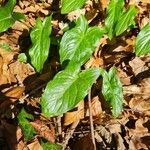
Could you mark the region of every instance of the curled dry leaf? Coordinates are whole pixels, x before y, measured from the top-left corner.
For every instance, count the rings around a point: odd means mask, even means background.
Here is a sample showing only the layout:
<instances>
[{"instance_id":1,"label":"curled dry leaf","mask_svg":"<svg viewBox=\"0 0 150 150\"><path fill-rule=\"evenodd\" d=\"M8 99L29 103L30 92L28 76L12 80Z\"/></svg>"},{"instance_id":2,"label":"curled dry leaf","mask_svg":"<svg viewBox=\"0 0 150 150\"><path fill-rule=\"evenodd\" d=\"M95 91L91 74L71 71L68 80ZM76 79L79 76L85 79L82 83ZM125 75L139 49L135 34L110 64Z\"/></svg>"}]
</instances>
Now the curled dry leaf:
<instances>
[{"instance_id":1,"label":"curled dry leaf","mask_svg":"<svg viewBox=\"0 0 150 150\"><path fill-rule=\"evenodd\" d=\"M75 111L65 113L64 118L64 125L66 126L70 124L72 124L72 123L84 118L84 101L83 100L79 102L77 106L77 110Z\"/></svg>"},{"instance_id":2,"label":"curled dry leaf","mask_svg":"<svg viewBox=\"0 0 150 150\"><path fill-rule=\"evenodd\" d=\"M52 124L50 129L46 124L45 125L42 121L38 120L34 121L36 122L30 122L32 126L33 126L40 136L41 136L47 140L51 143L54 143L55 141L55 132L53 126L52 128Z\"/></svg>"}]
</instances>

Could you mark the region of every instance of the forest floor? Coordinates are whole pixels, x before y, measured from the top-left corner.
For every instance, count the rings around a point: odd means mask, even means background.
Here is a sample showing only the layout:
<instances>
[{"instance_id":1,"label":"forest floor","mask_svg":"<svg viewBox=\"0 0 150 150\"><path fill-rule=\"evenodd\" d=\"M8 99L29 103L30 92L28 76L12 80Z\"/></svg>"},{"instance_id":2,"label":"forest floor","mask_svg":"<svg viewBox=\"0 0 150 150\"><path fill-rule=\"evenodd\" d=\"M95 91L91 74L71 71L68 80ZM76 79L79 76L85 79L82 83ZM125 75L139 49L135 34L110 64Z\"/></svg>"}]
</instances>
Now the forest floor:
<instances>
[{"instance_id":1,"label":"forest floor","mask_svg":"<svg viewBox=\"0 0 150 150\"><path fill-rule=\"evenodd\" d=\"M61 37L63 34L63 29L66 24L81 14L85 15L88 21L91 26L95 25L102 24L103 20L102 12L105 12L106 7L108 6L109 0L101 0L101 7L99 7L100 4L94 5L92 1L88 3L80 11L76 11L67 15L61 15L59 9L59 0L33 0L29 1L25 0L18 0L14 10L23 13L27 20L23 23L16 21L14 25L8 30L5 32L0 34L0 149L5 150L40 150L42 149L40 141L45 139L51 143L61 143L66 149L77 150L93 150L93 146L91 136L91 129L89 109L87 98L79 103L77 108L58 117L47 118L41 114L41 109L39 103L41 96L47 82L54 77L60 68L60 64L58 54L59 46L51 44L51 52L46 64L44 67L42 74L37 74L30 63L24 63L19 61L18 56L21 53L27 53L31 45L30 34L30 30L35 24L36 17L44 18L53 12L52 25L53 30L52 34L56 37ZM100 89L98 88L101 83L101 79L92 89L92 106L91 106L94 128L94 133L97 149L115 149L122 150L126 149L135 150L146 150L150 149L150 56L136 57L133 51L135 39L139 31L150 19L150 4L149 0L129 0L129 3L133 4L139 9L139 13L136 19L138 26L124 35L117 37L111 41L105 35L101 40L93 55L85 65L85 68L94 67L102 67L109 68L113 65L117 66L118 75L122 83L124 96L123 104L123 113L117 118L112 117L110 109L107 103L105 102ZM34 116L35 120L29 120L32 126L36 129L37 133L31 140L27 141L24 140L21 128L18 124L17 115L20 111L22 107ZM1 1L2 5L5 1Z\"/></svg>"}]
</instances>

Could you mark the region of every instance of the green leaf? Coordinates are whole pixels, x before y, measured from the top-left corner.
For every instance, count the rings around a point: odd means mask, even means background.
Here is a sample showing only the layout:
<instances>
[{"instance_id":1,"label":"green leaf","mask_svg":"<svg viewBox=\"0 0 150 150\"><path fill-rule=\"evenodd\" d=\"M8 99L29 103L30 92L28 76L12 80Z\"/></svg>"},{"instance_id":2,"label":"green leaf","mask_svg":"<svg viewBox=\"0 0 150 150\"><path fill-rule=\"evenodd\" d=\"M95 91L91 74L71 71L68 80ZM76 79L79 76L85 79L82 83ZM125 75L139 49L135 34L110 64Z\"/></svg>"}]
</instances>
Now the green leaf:
<instances>
[{"instance_id":1,"label":"green leaf","mask_svg":"<svg viewBox=\"0 0 150 150\"><path fill-rule=\"evenodd\" d=\"M150 23L147 23L142 29L139 33L136 39L135 46L135 52L137 56L145 55L150 53Z\"/></svg>"},{"instance_id":2,"label":"green leaf","mask_svg":"<svg viewBox=\"0 0 150 150\"><path fill-rule=\"evenodd\" d=\"M76 67L71 66L71 65L63 71L59 72L54 78L53 80L48 83L44 92L42 96L41 103L42 109L42 113L46 116L48 117L53 116L57 116L62 114L75 107L87 94L92 85L99 76L100 74L99 68L96 68L88 69L84 71L79 73L79 69L74 71L72 70Z\"/></svg>"},{"instance_id":3,"label":"green leaf","mask_svg":"<svg viewBox=\"0 0 150 150\"><path fill-rule=\"evenodd\" d=\"M47 142L47 143L42 142L41 145L43 149L44 150L62 150L62 146L57 144L52 144Z\"/></svg>"},{"instance_id":4,"label":"green leaf","mask_svg":"<svg viewBox=\"0 0 150 150\"><path fill-rule=\"evenodd\" d=\"M66 14L77 9L79 9L85 4L86 0L61 0L61 14Z\"/></svg>"},{"instance_id":5,"label":"green leaf","mask_svg":"<svg viewBox=\"0 0 150 150\"><path fill-rule=\"evenodd\" d=\"M135 6L130 6L127 11L122 14L117 22L115 29L116 35L117 36L121 34L126 30L129 28L127 27L131 27L130 26L135 24L135 23L134 19L137 14L137 8L136 10Z\"/></svg>"},{"instance_id":6,"label":"green leaf","mask_svg":"<svg viewBox=\"0 0 150 150\"><path fill-rule=\"evenodd\" d=\"M111 0L108 6L107 11L107 18L105 20L105 24L108 31L108 35L109 39L113 39L111 38L113 37L115 33L114 32L115 26L119 18L123 12L124 4L124 0Z\"/></svg>"},{"instance_id":7,"label":"green leaf","mask_svg":"<svg viewBox=\"0 0 150 150\"><path fill-rule=\"evenodd\" d=\"M77 62L80 66L84 64L90 57L93 52L94 51L97 44L104 33L105 32L104 29L100 29L99 27L88 27L88 25L87 20L83 17L85 16L81 16L78 20L77 19L76 26L72 29L68 31L63 35L60 45L60 49L59 51L60 55L60 59L61 63L64 63L66 61L73 61Z\"/></svg>"},{"instance_id":8,"label":"green leaf","mask_svg":"<svg viewBox=\"0 0 150 150\"><path fill-rule=\"evenodd\" d=\"M115 66L113 66L108 73L104 70L102 72L103 79L102 90L103 95L106 100L107 101L109 102L112 108L112 113L114 117L118 117L118 115L122 112L123 102L123 90L122 85L119 78L118 78L117 74L117 70Z\"/></svg>"},{"instance_id":9,"label":"green leaf","mask_svg":"<svg viewBox=\"0 0 150 150\"><path fill-rule=\"evenodd\" d=\"M25 15L21 13L17 12L14 12L12 15L12 17L16 20L20 21L21 20L25 20Z\"/></svg>"},{"instance_id":10,"label":"green leaf","mask_svg":"<svg viewBox=\"0 0 150 150\"><path fill-rule=\"evenodd\" d=\"M27 55L26 57L25 53L20 53L18 56L18 60L21 62L26 63L27 61Z\"/></svg>"},{"instance_id":11,"label":"green leaf","mask_svg":"<svg viewBox=\"0 0 150 150\"><path fill-rule=\"evenodd\" d=\"M50 41L50 37L49 37L51 33L52 28L51 25L51 16L47 17L46 17L43 22L38 18L36 21L36 25L35 26L31 32L31 35L30 33L32 44L33 44L30 50L29 49L29 54L31 58L31 62L32 64L35 68L37 72L41 72L41 71L43 68L43 66L49 54Z\"/></svg>"},{"instance_id":12,"label":"green leaf","mask_svg":"<svg viewBox=\"0 0 150 150\"><path fill-rule=\"evenodd\" d=\"M15 20L12 16L13 10L16 3L16 0L9 0L5 6L0 8L0 32L4 32L5 31L12 26L15 22Z\"/></svg>"},{"instance_id":13,"label":"green leaf","mask_svg":"<svg viewBox=\"0 0 150 150\"><path fill-rule=\"evenodd\" d=\"M27 113L24 109L22 109L17 118L18 118L19 125L20 125L22 129L24 134L24 138L28 141L31 140L36 133L36 131L35 130L29 122L28 119L33 119L33 116L32 115Z\"/></svg>"}]
</instances>

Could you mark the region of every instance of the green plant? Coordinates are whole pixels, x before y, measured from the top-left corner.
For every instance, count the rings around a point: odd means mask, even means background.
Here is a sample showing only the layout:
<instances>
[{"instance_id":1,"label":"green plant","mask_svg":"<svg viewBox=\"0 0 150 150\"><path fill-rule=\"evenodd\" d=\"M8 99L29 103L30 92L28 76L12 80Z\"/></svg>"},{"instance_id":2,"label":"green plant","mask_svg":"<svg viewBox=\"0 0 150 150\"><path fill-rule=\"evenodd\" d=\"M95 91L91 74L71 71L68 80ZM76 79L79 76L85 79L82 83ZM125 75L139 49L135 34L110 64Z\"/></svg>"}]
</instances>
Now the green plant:
<instances>
[{"instance_id":1,"label":"green plant","mask_svg":"<svg viewBox=\"0 0 150 150\"><path fill-rule=\"evenodd\" d=\"M9 28L14 24L16 20L21 20L25 18L23 14L15 12L13 12L14 7L16 3L16 0L9 0L5 6L0 8L0 32L4 32L5 31Z\"/></svg>"},{"instance_id":2,"label":"green plant","mask_svg":"<svg viewBox=\"0 0 150 150\"><path fill-rule=\"evenodd\" d=\"M51 41L59 46L59 50L60 62L63 69L56 74L53 79L48 82L44 91L42 95L40 103L42 109L42 113L47 117L59 116L74 108L79 102L85 98L92 86L100 76L103 80L102 87L102 93L104 97L109 104L112 109L112 115L117 118L121 113L123 109L123 90L122 85L118 76L117 75L117 70L115 66L111 67L108 72L103 68L95 68L81 69L82 66L88 61L98 44L103 35L107 35L110 40L115 36L119 36L130 28L135 26L135 22L134 20L137 14L137 9L133 6L129 6L125 10L124 4L124 0L111 0L108 6L107 10L107 14L105 19L105 26L101 27L101 28L97 26L89 27L88 22L85 17L81 15L77 20L74 20L75 26L67 30L63 35L60 42L58 39L51 38L52 26L51 21L53 16L48 16L42 21L39 17L36 21L35 27L31 31L30 35L32 43L32 45L29 51L29 55L33 66L38 73L42 73L43 66L45 64L50 52L50 47ZM14 7L17 1L13 0L9 0L5 6L0 8L0 32L4 32L14 24L16 20L24 19L23 15L19 13L13 12ZM137 56L144 55L150 53L150 23L149 23L141 30L136 39L135 48L135 52ZM24 132L24 136L26 140L30 140L36 133L34 129L29 122L29 120L33 119L33 116L29 114L23 109L22 109L18 116L18 121L22 128ZM86 0L61 0L61 14L67 14L72 11L81 8L85 4ZM46 143L42 143L44 149L50 149L50 147L54 147L54 149L61 149L55 145ZM24 53L21 53L17 58L22 62L27 62L26 57Z\"/></svg>"},{"instance_id":3,"label":"green plant","mask_svg":"<svg viewBox=\"0 0 150 150\"><path fill-rule=\"evenodd\" d=\"M135 48L135 52L137 56L145 55L150 53L150 23L147 23L142 29L139 33L136 39Z\"/></svg>"}]
</instances>

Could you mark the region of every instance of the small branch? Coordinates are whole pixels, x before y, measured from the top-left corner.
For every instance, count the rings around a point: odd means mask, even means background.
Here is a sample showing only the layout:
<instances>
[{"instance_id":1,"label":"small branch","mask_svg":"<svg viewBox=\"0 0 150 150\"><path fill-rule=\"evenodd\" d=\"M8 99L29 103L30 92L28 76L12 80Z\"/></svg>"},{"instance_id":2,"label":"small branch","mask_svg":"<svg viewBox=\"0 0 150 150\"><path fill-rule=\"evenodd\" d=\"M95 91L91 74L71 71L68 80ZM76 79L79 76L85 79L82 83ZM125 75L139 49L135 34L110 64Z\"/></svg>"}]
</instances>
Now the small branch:
<instances>
[{"instance_id":1,"label":"small branch","mask_svg":"<svg viewBox=\"0 0 150 150\"><path fill-rule=\"evenodd\" d=\"M76 128L80 121L79 119L78 121L74 122L71 127L69 131L68 132L68 133L65 138L65 141L63 145L63 150L65 150L66 147L69 141L69 140L72 136Z\"/></svg>"},{"instance_id":2,"label":"small branch","mask_svg":"<svg viewBox=\"0 0 150 150\"><path fill-rule=\"evenodd\" d=\"M88 100L89 110L90 124L91 132L91 136L94 148L94 150L96 150L96 145L94 133L94 128L93 121L92 110L91 97L91 89L88 94Z\"/></svg>"}]
</instances>

